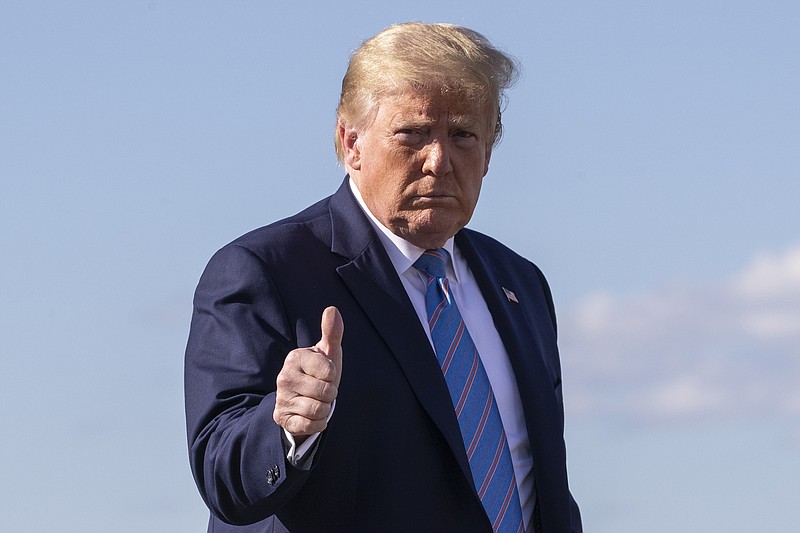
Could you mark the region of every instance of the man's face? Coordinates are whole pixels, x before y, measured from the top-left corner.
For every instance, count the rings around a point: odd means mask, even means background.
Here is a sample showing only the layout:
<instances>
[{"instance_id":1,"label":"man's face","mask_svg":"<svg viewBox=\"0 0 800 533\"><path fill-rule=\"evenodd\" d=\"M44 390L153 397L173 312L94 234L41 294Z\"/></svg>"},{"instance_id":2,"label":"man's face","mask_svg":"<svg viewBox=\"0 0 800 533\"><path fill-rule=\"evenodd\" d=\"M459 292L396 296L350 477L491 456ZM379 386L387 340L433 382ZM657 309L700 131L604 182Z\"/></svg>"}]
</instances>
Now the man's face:
<instances>
[{"instance_id":1,"label":"man's face","mask_svg":"<svg viewBox=\"0 0 800 533\"><path fill-rule=\"evenodd\" d=\"M422 248L437 248L468 223L476 206L483 178L487 172L492 147L485 109L452 96L430 95L408 92L383 98L366 124L359 128L349 124L340 124L339 133L348 169L370 211L393 233Z\"/></svg>"}]
</instances>

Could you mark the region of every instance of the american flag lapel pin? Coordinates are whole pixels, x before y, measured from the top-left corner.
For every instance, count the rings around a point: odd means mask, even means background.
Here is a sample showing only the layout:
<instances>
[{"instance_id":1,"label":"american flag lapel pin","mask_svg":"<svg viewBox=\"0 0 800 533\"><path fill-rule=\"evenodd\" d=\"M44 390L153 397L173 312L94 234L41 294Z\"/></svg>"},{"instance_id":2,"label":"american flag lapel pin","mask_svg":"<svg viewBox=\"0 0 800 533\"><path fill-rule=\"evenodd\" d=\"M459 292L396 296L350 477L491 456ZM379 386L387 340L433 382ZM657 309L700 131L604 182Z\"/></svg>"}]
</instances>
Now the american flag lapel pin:
<instances>
[{"instance_id":1,"label":"american flag lapel pin","mask_svg":"<svg viewBox=\"0 0 800 533\"><path fill-rule=\"evenodd\" d=\"M504 287L501 287L506 297L510 302L519 303L519 302L514 292Z\"/></svg>"}]
</instances>

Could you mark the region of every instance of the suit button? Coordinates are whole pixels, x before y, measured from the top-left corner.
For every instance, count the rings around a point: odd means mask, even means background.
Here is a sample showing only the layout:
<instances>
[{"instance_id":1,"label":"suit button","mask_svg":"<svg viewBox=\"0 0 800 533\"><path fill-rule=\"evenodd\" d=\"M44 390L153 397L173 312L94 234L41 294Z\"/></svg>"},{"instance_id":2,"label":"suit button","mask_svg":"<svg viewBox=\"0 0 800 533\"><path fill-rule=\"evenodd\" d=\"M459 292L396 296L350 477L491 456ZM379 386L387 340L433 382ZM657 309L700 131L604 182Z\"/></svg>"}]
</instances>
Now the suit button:
<instances>
[{"instance_id":1,"label":"suit button","mask_svg":"<svg viewBox=\"0 0 800 533\"><path fill-rule=\"evenodd\" d=\"M280 477L280 470L278 464L273 467L266 472L266 480L269 485L275 485Z\"/></svg>"}]
</instances>

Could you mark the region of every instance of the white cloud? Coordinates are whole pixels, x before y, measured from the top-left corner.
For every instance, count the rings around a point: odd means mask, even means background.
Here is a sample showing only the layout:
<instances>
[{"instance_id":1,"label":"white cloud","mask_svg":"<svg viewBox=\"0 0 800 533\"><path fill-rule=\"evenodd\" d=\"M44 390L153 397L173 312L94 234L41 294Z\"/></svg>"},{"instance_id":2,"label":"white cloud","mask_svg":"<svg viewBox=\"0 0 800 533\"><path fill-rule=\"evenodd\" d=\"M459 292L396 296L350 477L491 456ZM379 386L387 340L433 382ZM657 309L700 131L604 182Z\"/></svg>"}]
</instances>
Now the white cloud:
<instances>
[{"instance_id":1,"label":"white cloud","mask_svg":"<svg viewBox=\"0 0 800 533\"><path fill-rule=\"evenodd\" d=\"M591 295L573 309L561 313L560 332L562 359L565 370L567 408L571 416L610 416L637 422L731 417L800 416L800 250L799 246L780 255L759 255L742 272L713 286L695 286L677 283L630 296L601 293Z\"/></svg>"},{"instance_id":2,"label":"white cloud","mask_svg":"<svg viewBox=\"0 0 800 533\"><path fill-rule=\"evenodd\" d=\"M749 268L734 280L734 290L743 297L756 299L773 298L779 298L789 295L796 297L800 296L800 246L781 256L762 254L758 255Z\"/></svg>"}]
</instances>

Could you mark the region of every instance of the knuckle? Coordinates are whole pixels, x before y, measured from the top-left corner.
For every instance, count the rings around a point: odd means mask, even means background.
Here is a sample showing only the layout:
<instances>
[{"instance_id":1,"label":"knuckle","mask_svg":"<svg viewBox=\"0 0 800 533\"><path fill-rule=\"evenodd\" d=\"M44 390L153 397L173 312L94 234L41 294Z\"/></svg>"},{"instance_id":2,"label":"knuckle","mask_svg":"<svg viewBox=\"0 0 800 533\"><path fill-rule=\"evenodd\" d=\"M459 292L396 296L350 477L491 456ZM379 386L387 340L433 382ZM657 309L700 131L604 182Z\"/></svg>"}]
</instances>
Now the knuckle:
<instances>
[{"instance_id":1,"label":"knuckle","mask_svg":"<svg viewBox=\"0 0 800 533\"><path fill-rule=\"evenodd\" d=\"M326 418L330 409L330 405L324 402L318 401L313 404L311 408L311 418L318 420L322 420Z\"/></svg>"},{"instance_id":2,"label":"knuckle","mask_svg":"<svg viewBox=\"0 0 800 533\"><path fill-rule=\"evenodd\" d=\"M307 349L294 349L288 353L284 360L282 371L296 372L301 371L306 357Z\"/></svg>"},{"instance_id":3,"label":"knuckle","mask_svg":"<svg viewBox=\"0 0 800 533\"><path fill-rule=\"evenodd\" d=\"M286 388L290 380L286 372L285 371L281 371L278 375L276 379L276 384L278 388Z\"/></svg>"},{"instance_id":4,"label":"knuckle","mask_svg":"<svg viewBox=\"0 0 800 533\"><path fill-rule=\"evenodd\" d=\"M307 417L311 420L316 420L320 418L319 415L320 410L319 407L319 402L312 401L307 404L306 409L306 413Z\"/></svg>"},{"instance_id":5,"label":"knuckle","mask_svg":"<svg viewBox=\"0 0 800 533\"><path fill-rule=\"evenodd\" d=\"M337 368L335 364L332 360L328 359L326 361L326 379L331 380L335 379L338 373Z\"/></svg>"},{"instance_id":6,"label":"knuckle","mask_svg":"<svg viewBox=\"0 0 800 533\"><path fill-rule=\"evenodd\" d=\"M301 434L305 432L306 420L298 415L293 415L287 418L283 426L287 431L293 434Z\"/></svg>"},{"instance_id":7,"label":"knuckle","mask_svg":"<svg viewBox=\"0 0 800 533\"><path fill-rule=\"evenodd\" d=\"M319 379L325 379L327 373L326 358L319 354L315 354L315 357L309 359L307 368L310 374Z\"/></svg>"},{"instance_id":8,"label":"knuckle","mask_svg":"<svg viewBox=\"0 0 800 533\"><path fill-rule=\"evenodd\" d=\"M325 382L320 393L320 400L324 402L332 402L337 397L338 393L338 389L336 385L330 382Z\"/></svg>"},{"instance_id":9,"label":"knuckle","mask_svg":"<svg viewBox=\"0 0 800 533\"><path fill-rule=\"evenodd\" d=\"M310 398L306 398L302 405L300 410L303 415L308 419L313 420L318 418L317 414L318 408L317 409L318 402L315 400Z\"/></svg>"}]
</instances>

